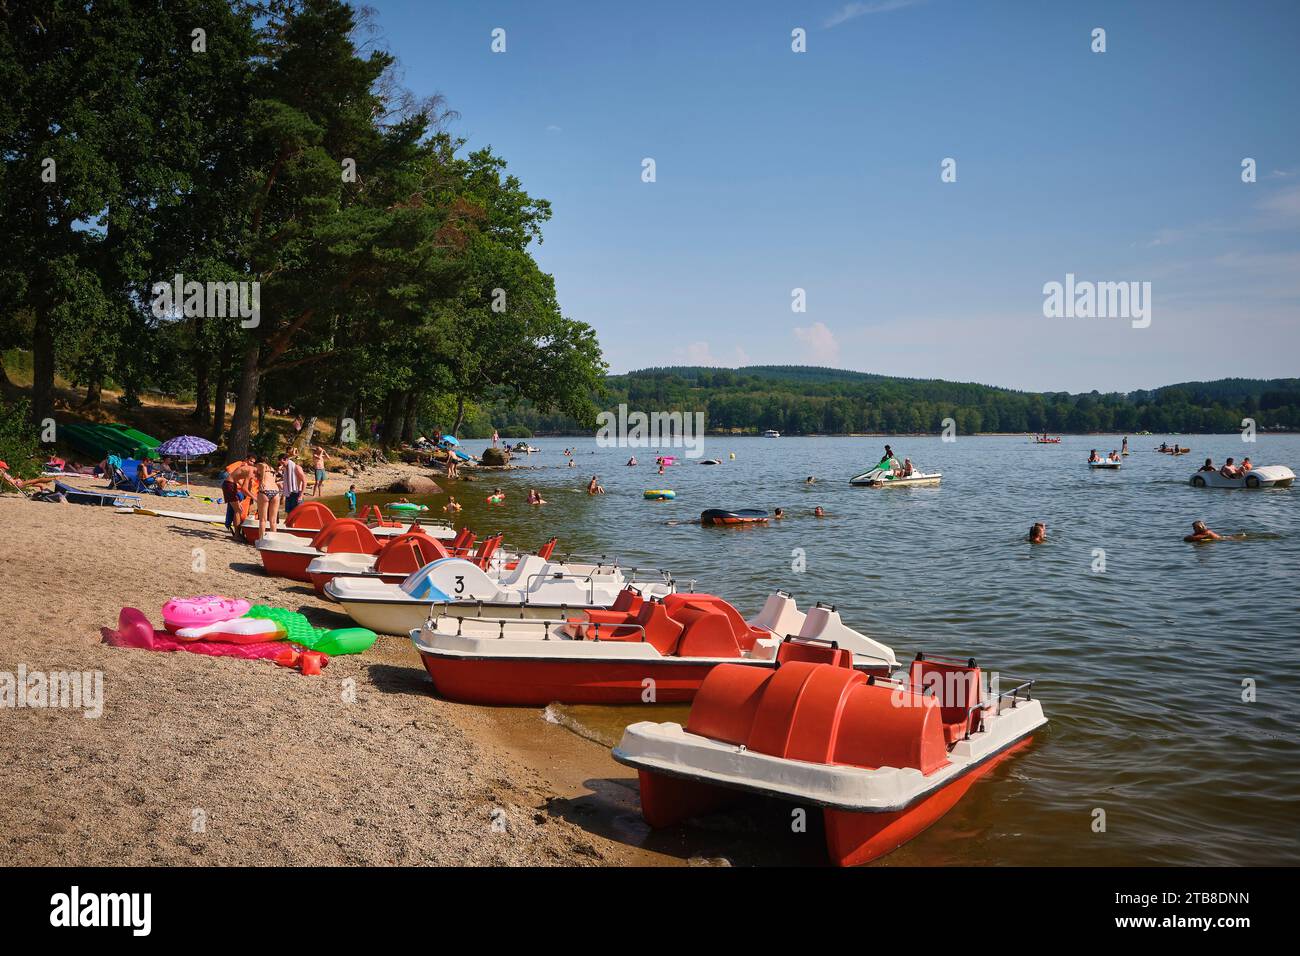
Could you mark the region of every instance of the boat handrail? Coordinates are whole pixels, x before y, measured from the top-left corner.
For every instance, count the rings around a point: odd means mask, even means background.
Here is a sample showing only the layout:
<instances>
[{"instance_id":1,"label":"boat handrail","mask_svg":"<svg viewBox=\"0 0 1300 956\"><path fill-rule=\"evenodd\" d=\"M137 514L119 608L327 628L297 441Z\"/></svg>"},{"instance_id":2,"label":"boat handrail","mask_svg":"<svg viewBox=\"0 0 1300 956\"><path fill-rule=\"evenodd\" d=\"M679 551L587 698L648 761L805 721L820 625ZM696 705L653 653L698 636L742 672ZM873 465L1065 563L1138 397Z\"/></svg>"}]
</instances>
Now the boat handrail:
<instances>
[{"instance_id":1,"label":"boat handrail","mask_svg":"<svg viewBox=\"0 0 1300 956\"><path fill-rule=\"evenodd\" d=\"M671 583L673 580L672 572L666 569L649 567L644 568L638 567L621 568L624 574L625 580L630 583L636 581L638 572L643 572L653 578L657 578L665 583Z\"/></svg>"},{"instance_id":2,"label":"boat handrail","mask_svg":"<svg viewBox=\"0 0 1300 956\"><path fill-rule=\"evenodd\" d=\"M574 558L587 559L585 560L596 559L595 563L597 567L608 565L615 567L619 566L620 560L617 555L611 556L607 554L598 554L591 552L568 551L564 553L556 563L567 563Z\"/></svg>"},{"instance_id":3,"label":"boat handrail","mask_svg":"<svg viewBox=\"0 0 1300 956\"><path fill-rule=\"evenodd\" d=\"M479 617L467 619L498 625L497 639L505 639L504 629L506 624L534 623L542 627L544 633L543 640L550 640L550 630L555 625L568 623L566 619ZM605 622L609 627L620 629L629 628L640 632L640 642L646 642L646 633L644 625L633 623L623 623ZM591 627L594 631L593 642L601 641L599 634L601 622L581 621L576 623L581 627ZM465 617L455 616L457 622L456 635L462 636ZM425 624L432 626L435 621L431 616Z\"/></svg>"},{"instance_id":4,"label":"boat handrail","mask_svg":"<svg viewBox=\"0 0 1300 956\"><path fill-rule=\"evenodd\" d=\"M977 711L1000 710L1001 701L1008 696L1012 697L1012 709L1016 708L1020 701L1020 692L1025 691L1024 698L1027 702L1032 700L1032 688L1037 678L1025 679L1008 690L1001 691L993 697L981 700L966 708L966 728L964 740L970 737L970 716ZM920 696L938 697L933 687L924 687L893 676L868 677L869 682L875 684L886 682L896 685L900 689L909 689ZM969 666L974 666L974 658L966 659L936 655L929 655L923 659L955 661L969 660ZM980 729L982 729L983 716L980 720Z\"/></svg>"},{"instance_id":5,"label":"boat handrail","mask_svg":"<svg viewBox=\"0 0 1300 956\"><path fill-rule=\"evenodd\" d=\"M594 572L585 573L577 572L541 571L529 575L521 592L523 596L523 603L527 603L536 579L556 580L573 579L580 581L586 581L588 585L588 603L594 603L595 576Z\"/></svg>"}]
</instances>

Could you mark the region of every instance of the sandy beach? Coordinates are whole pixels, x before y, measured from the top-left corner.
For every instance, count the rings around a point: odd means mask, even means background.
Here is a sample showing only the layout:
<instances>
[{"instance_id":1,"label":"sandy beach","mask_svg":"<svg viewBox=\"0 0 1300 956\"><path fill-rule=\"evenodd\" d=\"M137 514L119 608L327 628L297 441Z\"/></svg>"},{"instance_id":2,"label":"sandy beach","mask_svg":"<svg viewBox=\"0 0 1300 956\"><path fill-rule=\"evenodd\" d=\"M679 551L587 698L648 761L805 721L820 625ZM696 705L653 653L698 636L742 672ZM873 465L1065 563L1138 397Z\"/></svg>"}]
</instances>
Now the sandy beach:
<instances>
[{"instance_id":1,"label":"sandy beach","mask_svg":"<svg viewBox=\"0 0 1300 956\"><path fill-rule=\"evenodd\" d=\"M113 648L100 642L100 627L115 624L119 607L137 606L160 624L159 608L170 596L217 592L301 611L319 626L343 626L347 617L297 582L266 577L251 547L233 542L221 527L86 506L37 503L9 494L0 498L0 522L11 545L0 598L0 672L101 671L104 690L103 716L89 720L80 710L18 708L1 713L0 854L9 862L42 865L277 864L610 865L672 861L606 836L611 808L620 819L636 817L632 775L611 760L606 750L542 719L538 711L473 708L439 700L408 642L387 636L363 655L335 657L319 678L265 663ZM192 499L147 499L146 505L214 513L217 507ZM410 466L393 465L368 471L358 487L379 487ZM590 810L592 776L617 782Z\"/></svg>"}]
</instances>

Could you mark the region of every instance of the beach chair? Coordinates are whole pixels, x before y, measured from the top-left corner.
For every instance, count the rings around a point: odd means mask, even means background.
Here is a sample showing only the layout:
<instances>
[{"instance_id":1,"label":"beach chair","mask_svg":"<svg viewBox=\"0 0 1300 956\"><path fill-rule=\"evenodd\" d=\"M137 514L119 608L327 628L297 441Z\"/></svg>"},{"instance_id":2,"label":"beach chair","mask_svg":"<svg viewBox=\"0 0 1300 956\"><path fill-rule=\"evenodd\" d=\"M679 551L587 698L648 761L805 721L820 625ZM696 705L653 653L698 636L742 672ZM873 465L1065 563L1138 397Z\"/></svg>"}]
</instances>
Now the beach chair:
<instances>
[{"instance_id":1,"label":"beach chair","mask_svg":"<svg viewBox=\"0 0 1300 956\"><path fill-rule=\"evenodd\" d=\"M31 500L32 496L20 483L10 476L7 470L0 470L0 480L5 485L14 488L26 498Z\"/></svg>"}]
</instances>

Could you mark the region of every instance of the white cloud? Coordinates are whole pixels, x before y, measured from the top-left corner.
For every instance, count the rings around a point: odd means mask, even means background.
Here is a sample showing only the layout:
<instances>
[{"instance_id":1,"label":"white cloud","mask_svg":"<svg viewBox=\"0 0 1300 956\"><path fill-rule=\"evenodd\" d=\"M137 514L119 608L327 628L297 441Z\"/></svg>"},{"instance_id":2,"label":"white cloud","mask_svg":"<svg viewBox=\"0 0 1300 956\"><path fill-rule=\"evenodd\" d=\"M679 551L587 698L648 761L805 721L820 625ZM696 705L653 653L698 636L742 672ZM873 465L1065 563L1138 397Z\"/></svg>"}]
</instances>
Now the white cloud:
<instances>
[{"instance_id":1,"label":"white cloud","mask_svg":"<svg viewBox=\"0 0 1300 956\"><path fill-rule=\"evenodd\" d=\"M915 5L925 0L870 0L870 2L853 2L845 4L840 10L824 20L823 27L829 29L865 15L889 12Z\"/></svg>"},{"instance_id":2,"label":"white cloud","mask_svg":"<svg viewBox=\"0 0 1300 956\"><path fill-rule=\"evenodd\" d=\"M1259 208L1275 216L1288 219L1300 218L1300 186L1296 186L1274 192L1269 195L1259 203Z\"/></svg>"},{"instance_id":3,"label":"white cloud","mask_svg":"<svg viewBox=\"0 0 1300 956\"><path fill-rule=\"evenodd\" d=\"M730 362L720 359L713 353L710 343L706 341L696 341L690 343L686 346L677 348L674 353L677 360L692 366L728 368L750 364L750 356L739 346L734 347L734 359Z\"/></svg>"},{"instance_id":4,"label":"white cloud","mask_svg":"<svg viewBox=\"0 0 1300 956\"><path fill-rule=\"evenodd\" d=\"M795 336L804 346L808 358L816 364L830 366L834 366L838 363L840 351L839 344L830 329L823 322L817 322L809 327L796 327L793 331Z\"/></svg>"}]
</instances>

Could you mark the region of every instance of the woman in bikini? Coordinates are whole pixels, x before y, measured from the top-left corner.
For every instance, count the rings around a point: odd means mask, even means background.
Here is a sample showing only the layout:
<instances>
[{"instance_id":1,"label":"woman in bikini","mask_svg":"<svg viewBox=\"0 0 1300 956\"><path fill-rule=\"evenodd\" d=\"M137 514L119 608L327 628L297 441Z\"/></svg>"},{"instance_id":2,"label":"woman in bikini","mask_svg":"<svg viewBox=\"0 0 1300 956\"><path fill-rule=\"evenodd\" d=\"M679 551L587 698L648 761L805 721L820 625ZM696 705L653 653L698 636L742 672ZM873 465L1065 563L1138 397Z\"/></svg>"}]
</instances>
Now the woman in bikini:
<instances>
[{"instance_id":1,"label":"woman in bikini","mask_svg":"<svg viewBox=\"0 0 1300 956\"><path fill-rule=\"evenodd\" d=\"M280 503L280 486L276 470L258 457L256 464L256 471L259 487L257 499L259 534L263 536L267 533L267 526L269 522L271 532L277 532Z\"/></svg>"}]
</instances>

